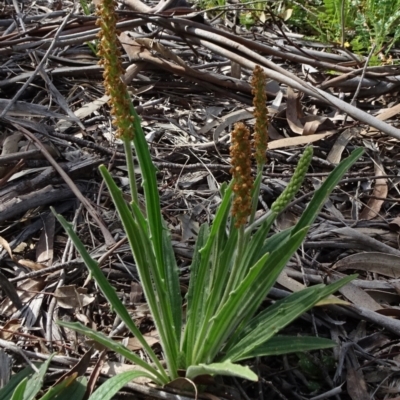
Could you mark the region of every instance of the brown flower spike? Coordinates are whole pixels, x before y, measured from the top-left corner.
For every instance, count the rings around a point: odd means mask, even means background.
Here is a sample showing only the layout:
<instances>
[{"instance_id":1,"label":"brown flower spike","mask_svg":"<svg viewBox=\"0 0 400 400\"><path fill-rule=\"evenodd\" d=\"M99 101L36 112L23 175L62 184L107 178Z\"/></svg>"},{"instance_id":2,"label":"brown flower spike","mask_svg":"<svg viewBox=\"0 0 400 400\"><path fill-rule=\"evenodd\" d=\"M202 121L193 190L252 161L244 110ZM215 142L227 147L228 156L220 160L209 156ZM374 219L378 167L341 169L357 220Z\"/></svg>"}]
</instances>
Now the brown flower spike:
<instances>
[{"instance_id":1,"label":"brown flower spike","mask_svg":"<svg viewBox=\"0 0 400 400\"><path fill-rule=\"evenodd\" d=\"M115 124L118 128L116 136L131 139L132 141L134 133L133 121L130 112L130 100L127 95L126 87L121 78L124 72L120 59L119 43L116 28L117 19L115 9L117 3L113 0L102 0L97 13L98 17L97 24L100 28L99 36L100 40L98 55L101 61L98 63L104 66L104 72L103 76L104 80L106 94L110 96L111 112L114 117Z\"/></svg>"},{"instance_id":2,"label":"brown flower spike","mask_svg":"<svg viewBox=\"0 0 400 400\"><path fill-rule=\"evenodd\" d=\"M254 116L256 120L254 132L254 139L255 159L259 168L263 166L267 162L266 154L268 139L268 112L266 104L267 99L265 87L266 87L266 76L262 68L258 64L254 69L251 84L252 88L254 111Z\"/></svg>"},{"instance_id":3,"label":"brown flower spike","mask_svg":"<svg viewBox=\"0 0 400 400\"><path fill-rule=\"evenodd\" d=\"M235 219L235 226L238 228L246 223L251 213L252 203L252 197L253 179L251 169L251 155L250 132L248 128L242 123L237 123L232 133L230 152L232 167L230 171L233 177L233 189L234 195L232 209L232 215Z\"/></svg>"}]
</instances>

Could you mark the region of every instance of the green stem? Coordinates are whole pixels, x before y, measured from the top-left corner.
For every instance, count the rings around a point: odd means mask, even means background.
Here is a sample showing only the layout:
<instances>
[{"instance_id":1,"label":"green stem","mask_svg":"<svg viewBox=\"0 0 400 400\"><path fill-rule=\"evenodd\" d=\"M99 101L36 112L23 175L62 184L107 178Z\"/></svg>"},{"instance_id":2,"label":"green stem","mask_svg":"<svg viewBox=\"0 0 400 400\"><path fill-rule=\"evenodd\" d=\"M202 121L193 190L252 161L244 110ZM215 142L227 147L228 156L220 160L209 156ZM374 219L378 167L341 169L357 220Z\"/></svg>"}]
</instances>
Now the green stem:
<instances>
[{"instance_id":1,"label":"green stem","mask_svg":"<svg viewBox=\"0 0 400 400\"><path fill-rule=\"evenodd\" d=\"M134 168L133 151L131 141L129 138L122 138L126 157L127 168L131 194L132 202L133 202L139 206L138 194L136 182L136 178Z\"/></svg>"},{"instance_id":2,"label":"green stem","mask_svg":"<svg viewBox=\"0 0 400 400\"><path fill-rule=\"evenodd\" d=\"M256 212L257 210L258 200L260 192L260 188L262 176L263 166L265 165L257 165L257 174L256 179L253 186L252 197L252 208L250 218L248 224L249 225L253 224L255 217Z\"/></svg>"},{"instance_id":3,"label":"green stem","mask_svg":"<svg viewBox=\"0 0 400 400\"><path fill-rule=\"evenodd\" d=\"M221 302L221 307L225 303L231 291L233 291L241 280L242 279L243 271L241 270L243 265L242 260L247 241L247 235L245 235L245 229L243 224L238 230L237 251L234 264L232 268L226 288Z\"/></svg>"}]
</instances>

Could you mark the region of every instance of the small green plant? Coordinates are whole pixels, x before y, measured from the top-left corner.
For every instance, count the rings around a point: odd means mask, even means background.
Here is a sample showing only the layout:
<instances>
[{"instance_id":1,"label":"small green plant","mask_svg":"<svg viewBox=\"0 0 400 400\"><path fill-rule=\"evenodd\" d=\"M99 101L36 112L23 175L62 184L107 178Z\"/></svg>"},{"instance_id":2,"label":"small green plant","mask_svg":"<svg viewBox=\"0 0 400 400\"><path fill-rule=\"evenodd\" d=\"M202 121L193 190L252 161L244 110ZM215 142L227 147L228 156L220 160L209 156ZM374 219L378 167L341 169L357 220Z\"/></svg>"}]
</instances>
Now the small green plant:
<instances>
[{"instance_id":1,"label":"small green plant","mask_svg":"<svg viewBox=\"0 0 400 400\"><path fill-rule=\"evenodd\" d=\"M324 338L276 336L278 332L306 311L354 278L350 276L328 286L317 285L291 295L260 311L260 306L287 262L303 241L309 228L329 195L343 175L362 154L362 149L357 150L336 168L317 191L295 227L270 236L270 229L277 216L291 201L301 185L313 154L312 146L306 149L286 189L271 207L271 211L261 220L254 220L267 144L267 114L265 94L265 75L260 67L255 68L252 84L254 92L255 115L257 122L252 147L247 127L242 124L236 125L232 135L231 153L233 178L231 183L221 187L222 200L211 226L206 223L201 226L194 249L188 293L185 299L181 297L179 274L169 232L162 217L155 169L138 116L121 79L122 71L115 28L116 20L113 0L104 0L99 12L100 40L100 56L104 67L105 89L110 98L118 136L124 142L132 200L129 205L105 166L99 168L111 195L125 230L154 323L159 335L165 364L161 362L147 342L95 261L91 257L69 223L61 216L56 216L69 235L104 295L130 331L140 342L149 357L146 361L119 343L79 323L57 322L62 326L73 329L123 356L143 369L137 373L147 377L161 386L183 375L192 380L199 375L231 375L257 381L257 375L241 362L255 357L305 351L336 346L333 341ZM140 165L145 203L145 212L139 209L132 153L132 141ZM251 173L251 154L253 150L257 164L257 175L254 180ZM184 319L182 305L186 305L186 314Z\"/></svg>"},{"instance_id":2,"label":"small green plant","mask_svg":"<svg viewBox=\"0 0 400 400\"><path fill-rule=\"evenodd\" d=\"M270 24L271 23L275 24L276 20L280 20L287 21L290 17L292 13L292 9L285 7L283 2L271 2L267 0L252 1L242 0L241 1L240 24L244 26L249 29L251 26L258 25Z\"/></svg>"},{"instance_id":3,"label":"small green plant","mask_svg":"<svg viewBox=\"0 0 400 400\"><path fill-rule=\"evenodd\" d=\"M359 2L357 6L358 10L354 21L355 29L355 36L350 42L354 49L358 50L357 46L363 45L368 49L375 45L374 55L381 53L387 54L400 37L400 0L365 0Z\"/></svg>"},{"instance_id":4,"label":"small green plant","mask_svg":"<svg viewBox=\"0 0 400 400\"><path fill-rule=\"evenodd\" d=\"M227 5L226 0L198 0L196 3L199 8L207 10L208 9L218 7L224 7Z\"/></svg>"},{"instance_id":5,"label":"small green plant","mask_svg":"<svg viewBox=\"0 0 400 400\"><path fill-rule=\"evenodd\" d=\"M386 54L400 38L400 0L312 0L305 5L300 2L290 0L285 2L287 8L294 9L290 21L295 26L301 27L304 33L304 26L308 27L308 34L324 42L339 43L343 46L350 46L355 53L367 54L373 46L376 46L371 61L375 65L378 61L377 55L382 52Z\"/></svg>"},{"instance_id":6,"label":"small green plant","mask_svg":"<svg viewBox=\"0 0 400 400\"><path fill-rule=\"evenodd\" d=\"M85 15L88 16L92 14L92 9L91 4L89 4L88 0L80 0L80 4ZM95 56L97 53L97 41L93 41L95 42L85 42L93 53Z\"/></svg>"}]
</instances>

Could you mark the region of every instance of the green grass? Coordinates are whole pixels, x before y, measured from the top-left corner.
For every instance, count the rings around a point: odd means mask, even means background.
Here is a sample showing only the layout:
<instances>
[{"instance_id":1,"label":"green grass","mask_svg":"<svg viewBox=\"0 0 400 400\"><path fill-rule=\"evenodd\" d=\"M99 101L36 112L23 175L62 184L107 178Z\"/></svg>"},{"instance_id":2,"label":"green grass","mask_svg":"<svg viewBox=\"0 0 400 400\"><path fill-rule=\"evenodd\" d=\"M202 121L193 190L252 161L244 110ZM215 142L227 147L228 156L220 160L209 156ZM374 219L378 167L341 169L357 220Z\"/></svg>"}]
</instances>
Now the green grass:
<instances>
[{"instance_id":1,"label":"green grass","mask_svg":"<svg viewBox=\"0 0 400 400\"><path fill-rule=\"evenodd\" d=\"M379 64L378 53L387 54L393 46L398 43L400 36L400 0L314 0L307 3L306 8L301 2L291 1L285 1L286 7L292 10L292 15L288 22L290 26L322 42L335 43L348 47L353 52L366 55L375 46L371 64Z\"/></svg>"},{"instance_id":2,"label":"green grass","mask_svg":"<svg viewBox=\"0 0 400 400\"><path fill-rule=\"evenodd\" d=\"M331 43L344 46L356 54L367 55L373 49L370 65L377 65L381 63L382 55L387 55L393 47L399 43L400 35L400 0L311 0L306 2L302 1L285 0L280 2L260 1L249 1L241 0L239 18L240 24L248 28L254 25L260 25L267 21L272 19L270 13L274 13L275 19L284 21L289 27L311 39L326 43ZM214 16L222 11L217 7L233 6L226 3L226 0L198 0L197 6L205 10L210 10L210 15Z\"/></svg>"}]
</instances>

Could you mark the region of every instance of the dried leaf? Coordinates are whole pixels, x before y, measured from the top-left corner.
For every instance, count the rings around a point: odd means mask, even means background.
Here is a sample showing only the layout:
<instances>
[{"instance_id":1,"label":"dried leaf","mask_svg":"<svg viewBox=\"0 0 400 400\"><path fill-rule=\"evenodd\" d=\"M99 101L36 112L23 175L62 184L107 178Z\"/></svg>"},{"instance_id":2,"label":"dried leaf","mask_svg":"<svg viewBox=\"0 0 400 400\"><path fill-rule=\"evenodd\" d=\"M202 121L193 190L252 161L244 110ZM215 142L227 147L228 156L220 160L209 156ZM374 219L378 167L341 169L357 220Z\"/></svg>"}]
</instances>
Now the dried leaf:
<instances>
[{"instance_id":1,"label":"dried leaf","mask_svg":"<svg viewBox=\"0 0 400 400\"><path fill-rule=\"evenodd\" d=\"M367 388L367 385L365 381L363 376L362 369L358 366L353 366L348 359L346 363L347 369L347 389L348 393L352 400L365 400L370 398Z\"/></svg>"},{"instance_id":2,"label":"dried leaf","mask_svg":"<svg viewBox=\"0 0 400 400\"><path fill-rule=\"evenodd\" d=\"M144 369L137 365L135 365L122 363L120 362L115 362L109 361L105 363L104 364L101 369L101 373L104 374L112 376L128 371L141 371ZM143 384L148 383L151 381L147 378L139 377L141 378L134 379L134 382Z\"/></svg>"},{"instance_id":3,"label":"dried leaf","mask_svg":"<svg viewBox=\"0 0 400 400\"><path fill-rule=\"evenodd\" d=\"M36 246L36 259L37 263L42 263L50 266L52 263L54 252L55 223L55 217L53 213L49 213L46 217L44 223L44 227L42 231L38 242Z\"/></svg>"},{"instance_id":4,"label":"dried leaf","mask_svg":"<svg viewBox=\"0 0 400 400\"><path fill-rule=\"evenodd\" d=\"M283 148L288 147L293 147L306 144L309 144L327 137L337 132L330 131L325 133L306 136L300 136L281 139L276 140L268 143L268 149L271 150Z\"/></svg>"},{"instance_id":5,"label":"dried leaf","mask_svg":"<svg viewBox=\"0 0 400 400\"><path fill-rule=\"evenodd\" d=\"M0 330L0 338L4 340L12 340L14 337L14 332L18 332L22 325L20 319L10 319Z\"/></svg>"},{"instance_id":6,"label":"dried leaf","mask_svg":"<svg viewBox=\"0 0 400 400\"><path fill-rule=\"evenodd\" d=\"M124 344L128 347L127 348L133 351L138 351L143 349L143 347L136 337L131 337L133 338L128 338L127 343ZM152 331L147 334L143 335L147 343L151 346L155 345L155 344L159 343L159 339L158 335L156 331Z\"/></svg>"},{"instance_id":7,"label":"dried leaf","mask_svg":"<svg viewBox=\"0 0 400 400\"><path fill-rule=\"evenodd\" d=\"M29 260L21 259L23 260L18 260L18 264L19 264L30 269L34 271L37 271L46 268L46 265Z\"/></svg>"},{"instance_id":8,"label":"dried leaf","mask_svg":"<svg viewBox=\"0 0 400 400\"><path fill-rule=\"evenodd\" d=\"M133 281L131 283L130 302L132 304L136 304L140 302L142 300L143 296L143 289L141 285L141 284L138 283Z\"/></svg>"},{"instance_id":9,"label":"dried leaf","mask_svg":"<svg viewBox=\"0 0 400 400\"><path fill-rule=\"evenodd\" d=\"M349 301L358 306L360 306L372 311L380 310L383 307L378 303L362 289L351 283L349 283L343 287L339 290L342 295L346 297Z\"/></svg>"},{"instance_id":10,"label":"dried leaf","mask_svg":"<svg viewBox=\"0 0 400 400\"><path fill-rule=\"evenodd\" d=\"M338 270L344 270L351 269L356 271L358 270L362 270L380 274L394 279L400 278L400 257L395 255L375 252L367 252L365 253L360 253L351 255L340 260L332 267Z\"/></svg>"},{"instance_id":11,"label":"dried leaf","mask_svg":"<svg viewBox=\"0 0 400 400\"><path fill-rule=\"evenodd\" d=\"M287 92L287 102L286 115L287 121L291 130L295 133L299 135L303 135L304 127L300 120L303 116L302 109L300 101L300 94L296 94L292 88L288 87Z\"/></svg>"},{"instance_id":12,"label":"dried leaf","mask_svg":"<svg viewBox=\"0 0 400 400\"><path fill-rule=\"evenodd\" d=\"M15 259L12 252L11 248L9 244L4 238L0 236L0 244L7 252L12 260L15 261Z\"/></svg>"},{"instance_id":13,"label":"dried leaf","mask_svg":"<svg viewBox=\"0 0 400 400\"><path fill-rule=\"evenodd\" d=\"M81 120L90 115L106 104L109 100L109 96L105 95L93 101L85 104L80 108L74 112L75 116ZM56 128L61 132L64 132L75 123L71 120L61 120L56 124Z\"/></svg>"},{"instance_id":14,"label":"dried leaf","mask_svg":"<svg viewBox=\"0 0 400 400\"><path fill-rule=\"evenodd\" d=\"M339 135L327 157L327 161L328 161L333 164L339 164L341 160L342 154L348 143L352 137L356 134L356 130L353 128L348 128Z\"/></svg>"},{"instance_id":15,"label":"dried leaf","mask_svg":"<svg viewBox=\"0 0 400 400\"><path fill-rule=\"evenodd\" d=\"M385 199L386 199L388 192L387 179L383 178L375 179L374 189L372 195L377 198L370 198L367 203L367 204L360 214L360 219L370 220L378 216ZM374 167L374 171L376 176L380 176L385 175L385 171L383 166L380 161L376 161Z\"/></svg>"},{"instance_id":16,"label":"dried leaf","mask_svg":"<svg viewBox=\"0 0 400 400\"><path fill-rule=\"evenodd\" d=\"M56 289L54 294L60 307L67 309L81 309L82 305L81 299L75 285L68 286L61 286Z\"/></svg>"}]
</instances>

